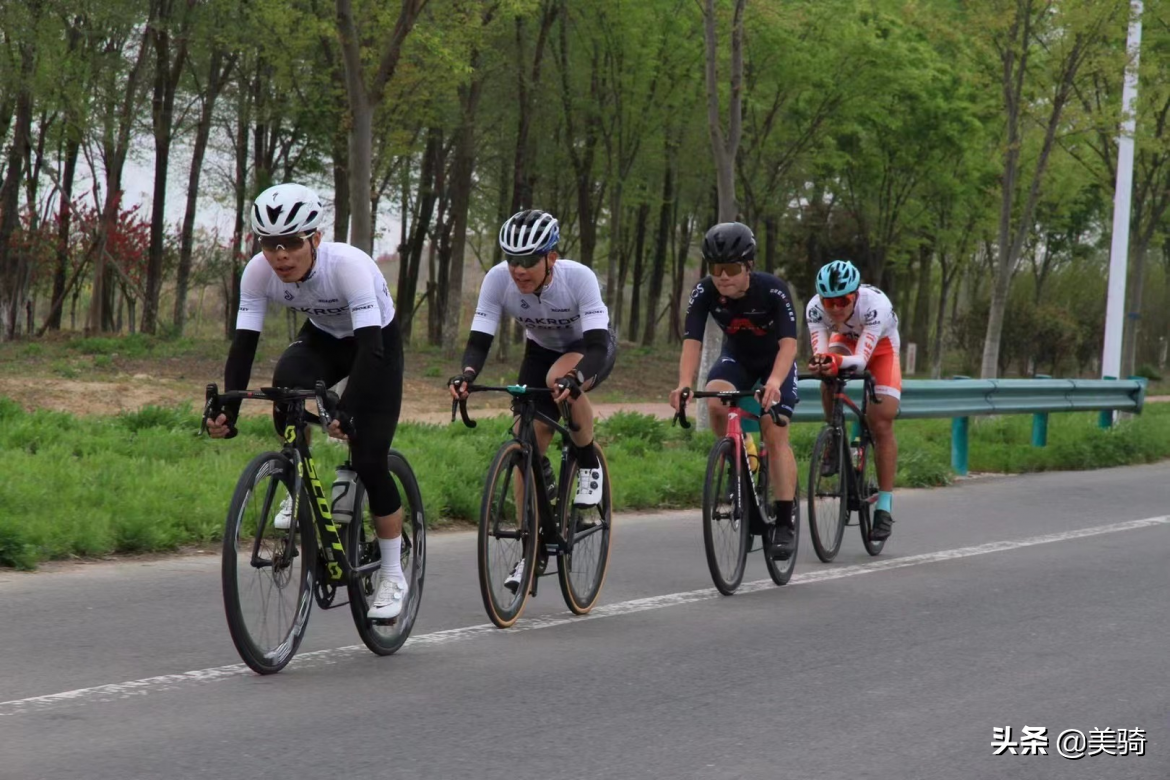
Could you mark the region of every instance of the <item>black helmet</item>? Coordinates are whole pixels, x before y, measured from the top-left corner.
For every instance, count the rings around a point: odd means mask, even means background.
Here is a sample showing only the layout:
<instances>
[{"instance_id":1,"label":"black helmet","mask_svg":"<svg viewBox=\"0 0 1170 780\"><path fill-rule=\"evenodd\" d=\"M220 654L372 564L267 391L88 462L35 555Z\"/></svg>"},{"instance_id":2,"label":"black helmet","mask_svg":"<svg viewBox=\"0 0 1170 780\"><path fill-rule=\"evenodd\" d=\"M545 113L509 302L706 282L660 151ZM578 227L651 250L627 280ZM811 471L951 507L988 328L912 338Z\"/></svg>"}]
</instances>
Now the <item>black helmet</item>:
<instances>
[{"instance_id":1,"label":"black helmet","mask_svg":"<svg viewBox=\"0 0 1170 780\"><path fill-rule=\"evenodd\" d=\"M750 228L740 222L727 222L714 225L707 231L702 244L702 257L709 263L751 262L755 260L757 244L753 233Z\"/></svg>"}]
</instances>

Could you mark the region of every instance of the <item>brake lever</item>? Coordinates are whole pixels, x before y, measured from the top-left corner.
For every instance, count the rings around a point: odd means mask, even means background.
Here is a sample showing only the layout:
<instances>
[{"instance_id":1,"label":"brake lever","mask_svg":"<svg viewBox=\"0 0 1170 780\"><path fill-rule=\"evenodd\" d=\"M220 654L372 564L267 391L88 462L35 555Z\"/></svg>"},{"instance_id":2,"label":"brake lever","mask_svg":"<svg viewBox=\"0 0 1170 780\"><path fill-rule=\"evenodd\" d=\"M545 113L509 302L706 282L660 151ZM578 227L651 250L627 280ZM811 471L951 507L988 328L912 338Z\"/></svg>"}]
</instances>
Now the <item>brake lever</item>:
<instances>
[{"instance_id":1,"label":"brake lever","mask_svg":"<svg viewBox=\"0 0 1170 780\"><path fill-rule=\"evenodd\" d=\"M692 392L690 388L684 388L680 393L679 407L672 422L672 426L676 423L685 430L691 428L691 424L687 421L685 412L687 402Z\"/></svg>"},{"instance_id":2,"label":"brake lever","mask_svg":"<svg viewBox=\"0 0 1170 780\"><path fill-rule=\"evenodd\" d=\"M209 383L205 389L205 396L206 400L200 428L199 435L203 435L207 430L207 423L210 416L218 417L222 409L218 401L218 388L216 383Z\"/></svg>"}]
</instances>

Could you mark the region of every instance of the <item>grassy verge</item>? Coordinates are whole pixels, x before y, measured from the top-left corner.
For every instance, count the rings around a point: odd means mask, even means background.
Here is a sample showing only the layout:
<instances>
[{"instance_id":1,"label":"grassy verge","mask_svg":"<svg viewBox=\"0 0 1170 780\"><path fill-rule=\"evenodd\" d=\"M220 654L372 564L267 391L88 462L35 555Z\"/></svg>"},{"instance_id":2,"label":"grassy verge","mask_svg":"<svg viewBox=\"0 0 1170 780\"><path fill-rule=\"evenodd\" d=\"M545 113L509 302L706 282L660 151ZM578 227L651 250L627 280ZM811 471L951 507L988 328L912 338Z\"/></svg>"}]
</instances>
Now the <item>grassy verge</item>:
<instances>
[{"instance_id":1,"label":"grassy verge","mask_svg":"<svg viewBox=\"0 0 1170 780\"><path fill-rule=\"evenodd\" d=\"M186 543L210 543L220 537L226 505L242 467L257 452L275 447L270 425L266 418L244 418L242 436L225 443L196 437L197 417L192 410L149 407L138 412L106 417L79 417L57 412L24 413L15 403L0 398L0 513L0 566L30 568L47 559L172 549ZM1030 417L1020 416L973 421L970 460L972 471L1011 472L1092 468L1154 461L1170 456L1170 405L1150 405L1144 415L1106 432L1096 427L1096 414L1052 415L1048 448L1030 447ZM648 416L621 413L600 424L598 432L614 474L613 494L616 509L694 506L699 502L711 434L677 430ZM474 429L402 424L394 444L408 455L418 475L432 523L471 520L477 513L484 472L508 425L500 417ZM949 467L950 425L948 419L899 422L899 485L917 487L947 484L954 477ZM795 425L791 436L803 476L818 425ZM319 446L317 456L324 467L335 467L345 455L341 446Z\"/></svg>"}]
</instances>

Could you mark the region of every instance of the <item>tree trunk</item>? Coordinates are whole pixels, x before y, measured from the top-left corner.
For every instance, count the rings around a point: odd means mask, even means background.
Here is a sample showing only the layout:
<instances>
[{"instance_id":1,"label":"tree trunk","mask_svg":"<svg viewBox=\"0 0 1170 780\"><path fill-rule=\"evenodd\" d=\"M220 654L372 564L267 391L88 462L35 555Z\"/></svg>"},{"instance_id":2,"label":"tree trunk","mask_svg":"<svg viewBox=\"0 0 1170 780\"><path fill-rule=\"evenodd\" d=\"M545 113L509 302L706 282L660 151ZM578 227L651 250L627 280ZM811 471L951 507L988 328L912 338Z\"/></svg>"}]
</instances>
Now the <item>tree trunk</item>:
<instances>
[{"instance_id":1,"label":"tree trunk","mask_svg":"<svg viewBox=\"0 0 1170 780\"><path fill-rule=\"evenodd\" d=\"M95 241L94 268L94 279L86 331L89 336L112 325L112 291L107 286L112 277L112 272L108 267L107 240L120 215L122 175L139 97L139 79L146 62L149 43L149 32L142 35L136 57L126 82L124 99L117 116L110 121L116 122L116 137L106 149L106 187L105 200Z\"/></svg>"},{"instance_id":2,"label":"tree trunk","mask_svg":"<svg viewBox=\"0 0 1170 780\"><path fill-rule=\"evenodd\" d=\"M80 148L80 134L75 132L73 122L68 117L65 123L67 136L64 154L64 167L60 185L61 189L59 197L56 259L51 300L52 308L46 322L48 328L55 331L61 328L62 304L66 291L66 279L69 268L70 256L69 239L72 222L72 194Z\"/></svg>"},{"instance_id":3,"label":"tree trunk","mask_svg":"<svg viewBox=\"0 0 1170 780\"><path fill-rule=\"evenodd\" d=\"M734 174L742 128L743 30L743 17L747 0L735 0L731 37L731 64L728 127L726 135L723 130L718 89L716 17L714 0L706 0L704 13L706 54L705 80L708 103L708 126L716 169L716 182L718 197L718 218L721 223L735 220L737 215ZM721 331L709 317L705 329L698 381L699 387L704 384L706 375L720 353L723 340ZM707 429L709 425L706 404L699 404L697 415L700 429Z\"/></svg>"},{"instance_id":4,"label":"tree trunk","mask_svg":"<svg viewBox=\"0 0 1170 780\"><path fill-rule=\"evenodd\" d=\"M439 292L445 297L444 308L447 313L442 322L442 345L445 356L454 357L458 346L462 308L466 244L472 183L475 168L476 140L475 120L482 92L483 74L479 67L480 53L473 49L470 60L473 75L469 84L458 89L462 113L454 154L452 178L452 201L451 205L453 228L449 283Z\"/></svg>"},{"instance_id":5,"label":"tree trunk","mask_svg":"<svg viewBox=\"0 0 1170 780\"><path fill-rule=\"evenodd\" d=\"M679 225L679 232L680 238L675 256L670 303L671 331L672 341L677 344L681 344L683 340L683 313L681 308L684 291L686 264L693 227L693 220L692 215L686 215Z\"/></svg>"},{"instance_id":6,"label":"tree trunk","mask_svg":"<svg viewBox=\"0 0 1170 780\"><path fill-rule=\"evenodd\" d=\"M12 339L15 334L29 270L27 252L15 245L14 239L19 224L19 202L24 160L30 152L33 107L32 80L36 63L35 37L29 36L19 44L21 62L15 110L15 125L12 144L9 150L3 183L0 187L0 341ZM29 8L34 20L39 19L41 4L38 0L33 0Z\"/></svg>"},{"instance_id":7,"label":"tree trunk","mask_svg":"<svg viewBox=\"0 0 1170 780\"><path fill-rule=\"evenodd\" d=\"M765 218L765 236L764 269L766 273L777 273L777 264L779 235L778 222L777 218L773 215Z\"/></svg>"},{"instance_id":8,"label":"tree trunk","mask_svg":"<svg viewBox=\"0 0 1170 780\"><path fill-rule=\"evenodd\" d=\"M174 106L179 80L187 61L188 31L195 0L186 0L187 7L180 25L172 61L171 35L168 27L172 20L173 1L152 2L152 19L148 20L147 29L152 39L156 57L152 106L152 125L155 144L155 168L151 226L147 268L146 290L141 331L153 335L157 329L163 271L163 257L166 228L165 209L170 150L173 138ZM177 300L176 305L181 306L183 302Z\"/></svg>"},{"instance_id":9,"label":"tree trunk","mask_svg":"<svg viewBox=\"0 0 1170 780\"><path fill-rule=\"evenodd\" d=\"M930 328L930 303L931 283L933 264L934 244L933 240L925 243L919 248L919 268L917 276L917 287L915 299L912 340L917 346L917 363L924 366L928 364L928 343Z\"/></svg>"},{"instance_id":10,"label":"tree trunk","mask_svg":"<svg viewBox=\"0 0 1170 780\"><path fill-rule=\"evenodd\" d=\"M368 253L373 253L373 216L371 205L373 125L373 112L381 103L387 87L395 72L405 40L411 31L427 0L402 0L394 30L386 42L374 79L368 85L363 70L362 40L357 31L351 0L336 0L336 18L344 66L346 90L350 116L349 166L350 180L350 204L352 224L350 243Z\"/></svg>"},{"instance_id":11,"label":"tree trunk","mask_svg":"<svg viewBox=\"0 0 1170 780\"><path fill-rule=\"evenodd\" d=\"M437 195L435 188L442 131L433 127L428 129L428 140L424 151L419 181L420 192L416 217L408 249L400 261L398 287L396 299L404 314L401 326L403 342L408 344L412 331L413 317L419 272L424 242L430 227Z\"/></svg>"},{"instance_id":12,"label":"tree trunk","mask_svg":"<svg viewBox=\"0 0 1170 780\"><path fill-rule=\"evenodd\" d=\"M666 268L666 259L670 234L671 209L675 199L673 175L674 171L673 145L668 140L663 186L655 244L655 252L650 275L646 309L647 315L641 345L649 347L654 343L658 318L658 309ZM637 333L631 332L631 336L635 337Z\"/></svg>"},{"instance_id":13,"label":"tree trunk","mask_svg":"<svg viewBox=\"0 0 1170 780\"><path fill-rule=\"evenodd\" d=\"M629 333L629 340L636 341L640 327L642 287L644 271L645 235L650 209L649 203L644 203L639 206L636 227L636 233L634 253L633 286L631 301L631 309ZM651 309L646 316L652 320L654 315Z\"/></svg>"},{"instance_id":14,"label":"tree trunk","mask_svg":"<svg viewBox=\"0 0 1170 780\"><path fill-rule=\"evenodd\" d=\"M241 88L238 92L236 119L234 194L235 198L230 272L226 292L224 328L225 338L230 340L234 337L236 320L240 298L240 288L243 265L242 259L246 257L244 248L246 201L248 182L247 178L248 162L248 132L251 124L250 111L251 104L248 90Z\"/></svg>"},{"instance_id":15,"label":"tree trunk","mask_svg":"<svg viewBox=\"0 0 1170 780\"><path fill-rule=\"evenodd\" d=\"M187 189L187 199L181 231L179 260L176 277L176 299L173 314L174 329L177 336L181 336L185 329L187 314L186 302L193 256L193 236L201 174L213 120L215 103L231 72L235 59L234 55L224 64L224 50L217 48L211 53L206 90L202 96L200 117L197 126Z\"/></svg>"}]
</instances>

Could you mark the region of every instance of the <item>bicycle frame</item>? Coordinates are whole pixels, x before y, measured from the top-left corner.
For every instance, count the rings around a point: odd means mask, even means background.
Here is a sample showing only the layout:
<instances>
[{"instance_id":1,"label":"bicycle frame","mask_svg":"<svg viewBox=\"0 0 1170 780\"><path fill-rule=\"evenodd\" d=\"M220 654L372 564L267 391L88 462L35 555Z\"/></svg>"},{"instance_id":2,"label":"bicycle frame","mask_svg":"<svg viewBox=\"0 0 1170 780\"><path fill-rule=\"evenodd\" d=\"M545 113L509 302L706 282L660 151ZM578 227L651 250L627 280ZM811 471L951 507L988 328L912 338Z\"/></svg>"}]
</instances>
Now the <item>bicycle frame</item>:
<instances>
[{"instance_id":1,"label":"bicycle frame","mask_svg":"<svg viewBox=\"0 0 1170 780\"><path fill-rule=\"evenodd\" d=\"M754 396L754 392L734 391L691 391L687 389L680 400L680 409L675 418L685 429L690 427L685 416L685 406L688 399L717 398L726 406L730 406L726 434L733 442L736 463L747 473L749 478L751 500L745 504L742 493L744 480L736 479L736 489L739 506L749 506L749 512L754 511L758 520L767 523L766 513L759 503L759 494L756 473L751 470L747 457L745 439L741 418L745 417L750 420L760 422L761 416L739 407L740 400ZM761 469L767 467L767 451L761 432L761 440L759 444L759 460ZM769 478L766 473L763 478Z\"/></svg>"},{"instance_id":2,"label":"bicycle frame","mask_svg":"<svg viewBox=\"0 0 1170 780\"><path fill-rule=\"evenodd\" d=\"M343 585L352 577L376 570L381 564L377 561L355 567L348 559L340 531L332 517L330 497L325 492L309 447L307 429L310 422L319 422L326 428L333 416L330 399L323 382L318 382L314 391L300 391L298 395L279 394L274 388L261 388L260 392L238 391L219 394L214 384L207 387L207 408L204 417L213 409L217 414L222 400L243 399L282 401L289 404L288 422L284 431L282 453L294 466L292 518L298 518L306 479L313 499L309 504L320 541L318 550L323 559L330 584ZM272 565L271 561L263 560L259 554L263 534L258 533L253 543L250 565L256 568ZM321 415L313 415L304 408L307 398L316 398ZM265 517L270 507L271 496L267 496L264 508ZM286 545L291 539L291 535L286 538Z\"/></svg>"},{"instance_id":3,"label":"bicycle frame","mask_svg":"<svg viewBox=\"0 0 1170 780\"><path fill-rule=\"evenodd\" d=\"M870 372L866 371L859 375L841 375L821 380L833 383L833 410L830 424L839 432L840 438L839 448L845 453L845 461L853 467L844 470L847 483L847 499L850 511L857 511L860 504L860 486L858 482L858 474L864 471L866 454L873 439L866 418L870 398L879 403L874 394L874 381ZM852 452L845 437L845 407L849 408L857 417L859 449L859 454L856 464ZM845 390L848 380L858 378L863 380L863 389L860 407L847 396ZM868 498L868 503L875 503L876 495Z\"/></svg>"},{"instance_id":4,"label":"bicycle frame","mask_svg":"<svg viewBox=\"0 0 1170 780\"><path fill-rule=\"evenodd\" d=\"M497 387L469 385L468 392L500 391L509 393L512 397L521 400L514 424L513 440L520 444L524 452L526 470L533 475L532 488L535 492L540 540L543 555L569 554L577 541L601 530L605 526L599 525L585 530L567 541L561 532L565 506L552 507L542 468L538 468L536 462L538 451L534 422L540 421L561 435L561 459L558 484L563 485L568 477L568 442L571 438L571 432L578 429L572 424L571 409L567 403L562 402L561 411L567 422L567 427L538 410L535 405L535 395L553 392L546 388L529 388L524 385L512 385ZM468 417L465 400L453 404L453 416L457 405L465 425L475 427L476 423Z\"/></svg>"}]
</instances>

